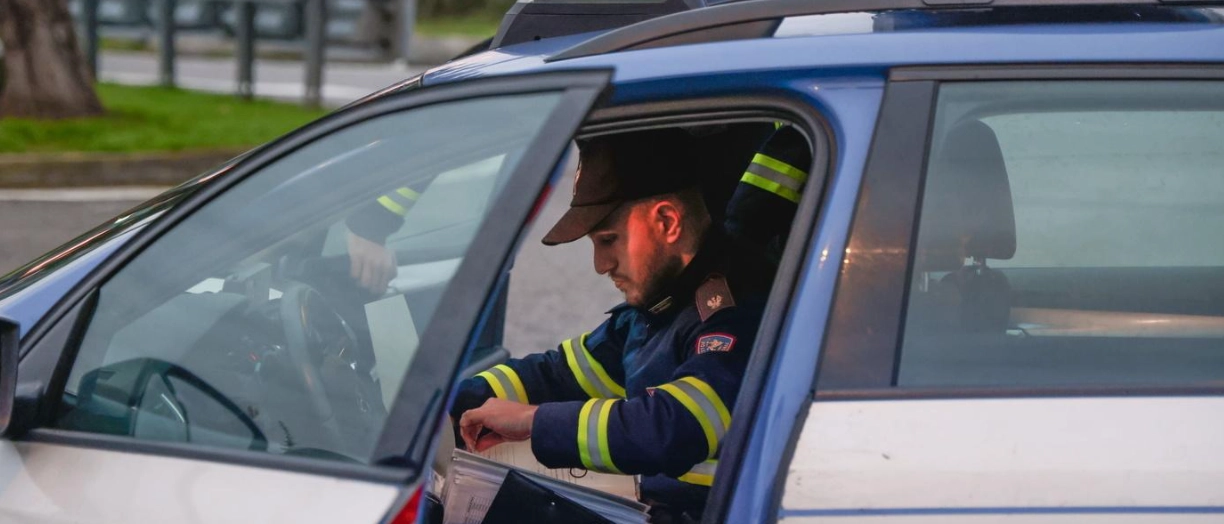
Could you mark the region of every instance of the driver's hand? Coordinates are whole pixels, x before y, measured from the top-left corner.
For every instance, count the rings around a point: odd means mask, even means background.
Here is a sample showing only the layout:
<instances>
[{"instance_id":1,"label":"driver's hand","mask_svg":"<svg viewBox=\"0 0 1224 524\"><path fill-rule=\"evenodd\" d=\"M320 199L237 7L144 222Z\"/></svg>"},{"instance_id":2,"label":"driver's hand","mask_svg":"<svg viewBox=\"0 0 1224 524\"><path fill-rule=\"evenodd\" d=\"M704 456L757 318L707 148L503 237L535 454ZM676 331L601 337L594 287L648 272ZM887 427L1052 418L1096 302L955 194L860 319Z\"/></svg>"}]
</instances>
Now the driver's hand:
<instances>
[{"instance_id":1,"label":"driver's hand","mask_svg":"<svg viewBox=\"0 0 1224 524\"><path fill-rule=\"evenodd\" d=\"M347 236L347 243L350 260L350 275L361 287L379 296L385 293L389 282L396 276L397 266L394 252L378 243L350 232Z\"/></svg>"},{"instance_id":2,"label":"driver's hand","mask_svg":"<svg viewBox=\"0 0 1224 524\"><path fill-rule=\"evenodd\" d=\"M459 421L460 434L468 451L481 452L503 442L520 441L530 438L534 415L538 407L491 397L481 407L466 411Z\"/></svg>"}]
</instances>

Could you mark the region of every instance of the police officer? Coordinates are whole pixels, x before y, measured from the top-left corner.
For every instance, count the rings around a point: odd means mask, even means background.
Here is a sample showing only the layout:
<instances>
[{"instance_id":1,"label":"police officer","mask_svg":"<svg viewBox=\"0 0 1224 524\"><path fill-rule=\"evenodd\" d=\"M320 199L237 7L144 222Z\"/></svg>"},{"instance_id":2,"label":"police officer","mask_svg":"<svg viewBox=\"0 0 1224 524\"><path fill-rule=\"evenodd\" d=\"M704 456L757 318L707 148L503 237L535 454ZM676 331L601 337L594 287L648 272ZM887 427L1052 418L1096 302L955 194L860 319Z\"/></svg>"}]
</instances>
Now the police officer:
<instances>
[{"instance_id":1,"label":"police officer","mask_svg":"<svg viewBox=\"0 0 1224 524\"><path fill-rule=\"evenodd\" d=\"M594 139L583 145L570 209L542 240L549 246L588 237L593 241L595 270L611 278L626 300L608 312L610 318L592 331L562 342L555 350L502 364L462 382L453 412L466 447L481 451L501 442L531 439L534 456L546 466L642 475L641 496L654 507L655 517L699 518L712 480L720 444L727 430L774 271L757 251L736 245L711 219L697 187L700 176L678 152L683 131L650 131Z\"/></svg>"},{"instance_id":2,"label":"police officer","mask_svg":"<svg viewBox=\"0 0 1224 524\"><path fill-rule=\"evenodd\" d=\"M811 165L811 154L806 138L793 126L780 123L755 155L744 173L727 206L726 229L732 237L762 252L775 264L779 260L795 214L801 194L808 180L807 166Z\"/></svg>"}]
</instances>

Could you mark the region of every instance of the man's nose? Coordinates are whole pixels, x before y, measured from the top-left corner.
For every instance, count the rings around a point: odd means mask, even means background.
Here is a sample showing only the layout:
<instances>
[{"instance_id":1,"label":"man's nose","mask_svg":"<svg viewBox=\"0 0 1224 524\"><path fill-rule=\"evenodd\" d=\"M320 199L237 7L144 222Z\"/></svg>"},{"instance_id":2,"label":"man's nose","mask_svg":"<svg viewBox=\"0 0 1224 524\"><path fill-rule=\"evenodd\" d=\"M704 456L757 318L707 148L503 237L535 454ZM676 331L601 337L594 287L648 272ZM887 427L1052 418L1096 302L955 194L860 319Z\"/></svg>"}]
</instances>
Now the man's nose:
<instances>
[{"instance_id":1,"label":"man's nose","mask_svg":"<svg viewBox=\"0 0 1224 524\"><path fill-rule=\"evenodd\" d=\"M610 257L606 253L602 253L600 249L596 249L593 256L594 264L594 268L597 274L604 275L615 269L615 262L614 257Z\"/></svg>"}]
</instances>

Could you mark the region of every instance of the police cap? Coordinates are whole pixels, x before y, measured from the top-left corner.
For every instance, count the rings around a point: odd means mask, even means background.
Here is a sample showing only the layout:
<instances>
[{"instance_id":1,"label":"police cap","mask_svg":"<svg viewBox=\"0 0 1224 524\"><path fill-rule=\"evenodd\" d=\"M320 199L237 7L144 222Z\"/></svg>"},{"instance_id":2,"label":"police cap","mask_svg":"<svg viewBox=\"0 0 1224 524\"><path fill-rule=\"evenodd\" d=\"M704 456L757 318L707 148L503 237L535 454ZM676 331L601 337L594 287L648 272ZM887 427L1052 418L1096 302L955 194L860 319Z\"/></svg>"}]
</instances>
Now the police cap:
<instances>
[{"instance_id":1,"label":"police cap","mask_svg":"<svg viewBox=\"0 0 1224 524\"><path fill-rule=\"evenodd\" d=\"M675 192L698 185L700 178L691 156L694 152L693 139L687 132L677 129L667 129L626 133L597 137L579 143L579 161L570 208L544 237L542 241L546 246L571 242L585 236L623 204L644 198Z\"/></svg>"}]
</instances>

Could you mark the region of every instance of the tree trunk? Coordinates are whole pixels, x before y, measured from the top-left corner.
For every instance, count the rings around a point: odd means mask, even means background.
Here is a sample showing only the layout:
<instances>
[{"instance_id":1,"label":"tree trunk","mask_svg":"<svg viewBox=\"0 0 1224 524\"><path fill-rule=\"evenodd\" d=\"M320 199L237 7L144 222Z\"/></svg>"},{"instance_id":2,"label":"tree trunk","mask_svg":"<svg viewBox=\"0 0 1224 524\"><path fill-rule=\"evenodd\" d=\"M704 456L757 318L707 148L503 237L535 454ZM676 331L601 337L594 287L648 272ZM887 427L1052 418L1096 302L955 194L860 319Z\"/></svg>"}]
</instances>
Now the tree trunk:
<instances>
[{"instance_id":1,"label":"tree trunk","mask_svg":"<svg viewBox=\"0 0 1224 524\"><path fill-rule=\"evenodd\" d=\"M68 10L66 0L0 0L0 40L3 44L4 68L4 85L0 94L0 117L47 118L64 118L100 115L104 111L93 89L93 80L79 51L73 21Z\"/></svg>"}]
</instances>

